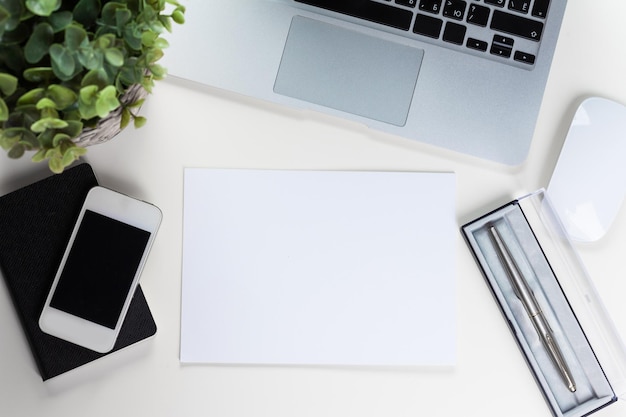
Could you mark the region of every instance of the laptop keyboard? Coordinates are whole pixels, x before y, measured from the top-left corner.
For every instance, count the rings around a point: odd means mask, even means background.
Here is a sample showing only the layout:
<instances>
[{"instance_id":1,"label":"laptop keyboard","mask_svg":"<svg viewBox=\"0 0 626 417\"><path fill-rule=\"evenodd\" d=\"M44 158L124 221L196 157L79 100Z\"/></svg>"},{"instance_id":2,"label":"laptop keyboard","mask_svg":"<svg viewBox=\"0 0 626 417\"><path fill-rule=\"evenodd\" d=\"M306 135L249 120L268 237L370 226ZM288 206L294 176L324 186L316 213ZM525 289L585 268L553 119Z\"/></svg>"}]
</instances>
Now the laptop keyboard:
<instances>
[{"instance_id":1,"label":"laptop keyboard","mask_svg":"<svg viewBox=\"0 0 626 417\"><path fill-rule=\"evenodd\" d=\"M394 30L392 31L416 39L527 69L532 69L536 62L548 12L550 0L294 0L301 3L372 22Z\"/></svg>"}]
</instances>

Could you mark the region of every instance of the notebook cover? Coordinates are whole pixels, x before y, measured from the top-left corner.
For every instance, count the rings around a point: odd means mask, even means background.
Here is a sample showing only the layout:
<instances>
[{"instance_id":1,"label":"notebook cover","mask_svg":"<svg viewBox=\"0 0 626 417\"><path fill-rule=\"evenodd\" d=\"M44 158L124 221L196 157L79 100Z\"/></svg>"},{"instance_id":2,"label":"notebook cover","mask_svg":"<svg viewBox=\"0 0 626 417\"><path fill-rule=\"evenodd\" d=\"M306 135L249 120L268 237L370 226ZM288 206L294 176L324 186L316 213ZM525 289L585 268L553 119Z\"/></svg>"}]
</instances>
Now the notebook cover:
<instances>
[{"instance_id":1,"label":"notebook cover","mask_svg":"<svg viewBox=\"0 0 626 417\"><path fill-rule=\"evenodd\" d=\"M0 197L0 267L15 307L17 311L43 380L52 378L156 334L156 326L142 291L138 286L113 350L106 354L98 353L43 333L38 326L38 319L79 212L88 191L98 184L92 169L88 164L84 163L18 190Z\"/></svg>"}]
</instances>

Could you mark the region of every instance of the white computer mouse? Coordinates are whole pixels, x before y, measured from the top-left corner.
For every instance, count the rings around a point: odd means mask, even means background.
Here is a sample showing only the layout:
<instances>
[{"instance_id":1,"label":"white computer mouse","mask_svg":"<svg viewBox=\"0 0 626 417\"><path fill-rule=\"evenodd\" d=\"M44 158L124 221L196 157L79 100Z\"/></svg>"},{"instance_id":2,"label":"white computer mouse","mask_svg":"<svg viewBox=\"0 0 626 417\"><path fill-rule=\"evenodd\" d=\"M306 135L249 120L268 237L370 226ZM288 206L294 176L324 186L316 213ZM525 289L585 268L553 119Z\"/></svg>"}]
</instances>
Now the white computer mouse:
<instances>
[{"instance_id":1,"label":"white computer mouse","mask_svg":"<svg viewBox=\"0 0 626 417\"><path fill-rule=\"evenodd\" d=\"M571 238L575 240L589 242L597 240L605 235L620 210L626 191L626 106L604 98L589 98L582 102L573 119L554 172L547 191L552 203Z\"/></svg>"}]
</instances>

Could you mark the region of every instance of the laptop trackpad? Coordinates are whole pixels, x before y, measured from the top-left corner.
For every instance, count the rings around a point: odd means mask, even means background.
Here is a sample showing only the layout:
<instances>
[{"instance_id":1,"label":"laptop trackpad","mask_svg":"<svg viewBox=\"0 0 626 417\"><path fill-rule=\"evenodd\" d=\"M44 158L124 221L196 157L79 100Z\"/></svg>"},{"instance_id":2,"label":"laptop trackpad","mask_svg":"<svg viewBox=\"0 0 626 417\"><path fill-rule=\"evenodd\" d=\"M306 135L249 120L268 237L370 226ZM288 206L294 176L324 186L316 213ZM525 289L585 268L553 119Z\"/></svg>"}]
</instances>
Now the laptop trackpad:
<instances>
[{"instance_id":1,"label":"laptop trackpad","mask_svg":"<svg viewBox=\"0 0 626 417\"><path fill-rule=\"evenodd\" d=\"M423 55L423 50L359 33L330 24L299 16L295 16L292 21L274 88L276 93L321 105L331 108L399 126L403 126L406 122Z\"/></svg>"}]
</instances>

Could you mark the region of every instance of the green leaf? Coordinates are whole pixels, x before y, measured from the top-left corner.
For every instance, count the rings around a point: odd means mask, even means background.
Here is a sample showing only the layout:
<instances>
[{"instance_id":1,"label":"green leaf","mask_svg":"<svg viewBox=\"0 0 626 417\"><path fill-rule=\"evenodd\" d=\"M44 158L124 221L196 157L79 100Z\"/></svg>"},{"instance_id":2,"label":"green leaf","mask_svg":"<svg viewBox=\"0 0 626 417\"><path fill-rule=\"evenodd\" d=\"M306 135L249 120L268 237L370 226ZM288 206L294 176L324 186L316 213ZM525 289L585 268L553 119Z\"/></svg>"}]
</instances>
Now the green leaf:
<instances>
[{"instance_id":1,"label":"green leaf","mask_svg":"<svg viewBox=\"0 0 626 417\"><path fill-rule=\"evenodd\" d=\"M164 54L162 50L158 49L152 49L147 52L145 57L146 61L148 64L152 64L156 62L162 58Z\"/></svg>"},{"instance_id":2,"label":"green leaf","mask_svg":"<svg viewBox=\"0 0 626 417\"><path fill-rule=\"evenodd\" d=\"M23 119L23 126L30 128L33 123L41 118L41 111L37 110L35 104L29 104L25 105L19 106L15 109L20 112Z\"/></svg>"},{"instance_id":3,"label":"green leaf","mask_svg":"<svg viewBox=\"0 0 626 417\"><path fill-rule=\"evenodd\" d=\"M66 167L70 165L81 156L86 153L86 149L79 147L66 138L62 138L56 146L50 150L51 152L47 152L45 156L50 158L49 164L52 162L51 168L62 171Z\"/></svg>"},{"instance_id":4,"label":"green leaf","mask_svg":"<svg viewBox=\"0 0 626 417\"><path fill-rule=\"evenodd\" d=\"M110 84L107 72L103 68L94 69L89 71L83 78L80 84L84 86L90 85L94 85L101 89L105 87Z\"/></svg>"},{"instance_id":5,"label":"green leaf","mask_svg":"<svg viewBox=\"0 0 626 417\"><path fill-rule=\"evenodd\" d=\"M95 106L96 106L96 111L98 116L102 118L107 116L110 112L120 106L120 103L117 97L117 92L114 86L108 86L99 93Z\"/></svg>"},{"instance_id":6,"label":"green leaf","mask_svg":"<svg viewBox=\"0 0 626 417\"><path fill-rule=\"evenodd\" d=\"M144 77L140 83L143 88L149 93L152 93L152 89L154 86L154 79L151 77Z\"/></svg>"},{"instance_id":7,"label":"green leaf","mask_svg":"<svg viewBox=\"0 0 626 417\"><path fill-rule=\"evenodd\" d=\"M86 153L86 149L80 147L70 142L67 148L64 152L62 160L62 163L64 167L68 166L76 160Z\"/></svg>"},{"instance_id":8,"label":"green leaf","mask_svg":"<svg viewBox=\"0 0 626 417\"><path fill-rule=\"evenodd\" d=\"M76 93L72 90L66 87L59 85L54 84L48 87L47 92L48 96L53 100L56 105L56 110L62 110L72 105L77 101L78 97Z\"/></svg>"},{"instance_id":9,"label":"green leaf","mask_svg":"<svg viewBox=\"0 0 626 417\"><path fill-rule=\"evenodd\" d=\"M115 44L116 38L114 34L109 33L101 36L96 39L95 40L95 45L97 48L104 49L111 47Z\"/></svg>"},{"instance_id":10,"label":"green leaf","mask_svg":"<svg viewBox=\"0 0 626 417\"><path fill-rule=\"evenodd\" d=\"M59 144L63 141L70 141L70 139L71 139L69 135L61 133L57 133L53 138L53 140L52 145L55 147L59 146Z\"/></svg>"},{"instance_id":11,"label":"green leaf","mask_svg":"<svg viewBox=\"0 0 626 417\"><path fill-rule=\"evenodd\" d=\"M48 19L48 23L49 22L53 29L54 33L57 33L67 28L71 24L74 19L72 12L68 11L62 11L53 13Z\"/></svg>"},{"instance_id":12,"label":"green leaf","mask_svg":"<svg viewBox=\"0 0 626 417\"><path fill-rule=\"evenodd\" d=\"M25 147L22 143L17 143L9 150L8 154L9 158L16 159L18 159L22 157L25 152Z\"/></svg>"},{"instance_id":13,"label":"green leaf","mask_svg":"<svg viewBox=\"0 0 626 417\"><path fill-rule=\"evenodd\" d=\"M64 133L68 135L73 138L76 137L82 132L83 128L83 124L81 121L73 120L67 120L67 114L65 120L68 124L68 126L62 129L60 129L60 133Z\"/></svg>"},{"instance_id":14,"label":"green leaf","mask_svg":"<svg viewBox=\"0 0 626 417\"><path fill-rule=\"evenodd\" d=\"M144 104L145 100L144 98L137 100L134 102L127 105L128 108L138 108L142 106Z\"/></svg>"},{"instance_id":15,"label":"green leaf","mask_svg":"<svg viewBox=\"0 0 626 417\"><path fill-rule=\"evenodd\" d=\"M182 9L178 8L172 14L172 19L178 24L184 24L185 20L184 13Z\"/></svg>"},{"instance_id":16,"label":"green leaf","mask_svg":"<svg viewBox=\"0 0 626 417\"><path fill-rule=\"evenodd\" d=\"M3 149L8 150L12 148L19 140L19 136L18 136L14 134L9 134L6 130L4 131L0 131L0 145Z\"/></svg>"},{"instance_id":17,"label":"green leaf","mask_svg":"<svg viewBox=\"0 0 626 417\"><path fill-rule=\"evenodd\" d=\"M28 9L34 14L40 16L50 16L54 11L58 10L61 5L62 1L60 0L26 0L25 4Z\"/></svg>"},{"instance_id":18,"label":"green leaf","mask_svg":"<svg viewBox=\"0 0 626 417\"><path fill-rule=\"evenodd\" d=\"M136 25L133 21L132 23L125 27L123 35L123 38L130 48L137 51L141 49L142 43L141 33L136 29Z\"/></svg>"},{"instance_id":19,"label":"green leaf","mask_svg":"<svg viewBox=\"0 0 626 417\"><path fill-rule=\"evenodd\" d=\"M29 68L24 71L23 75L26 80L38 84L45 83L54 77L54 73L51 67L34 67L33 68Z\"/></svg>"},{"instance_id":20,"label":"green leaf","mask_svg":"<svg viewBox=\"0 0 626 417\"><path fill-rule=\"evenodd\" d=\"M50 54L52 62L52 67L54 72L60 79L65 81L70 79L73 74L75 70L75 62L73 57L68 49L59 44L53 44L50 48Z\"/></svg>"},{"instance_id":21,"label":"green leaf","mask_svg":"<svg viewBox=\"0 0 626 417\"><path fill-rule=\"evenodd\" d=\"M53 41L54 34L52 26L44 21L33 28L33 32L24 48L24 52L27 63L33 64L39 62L43 57L47 55L49 48Z\"/></svg>"},{"instance_id":22,"label":"green leaf","mask_svg":"<svg viewBox=\"0 0 626 417\"><path fill-rule=\"evenodd\" d=\"M82 118L87 120L97 116L96 106L96 102L98 94L98 86L94 85L90 85L82 88L79 92L79 110Z\"/></svg>"},{"instance_id":23,"label":"green leaf","mask_svg":"<svg viewBox=\"0 0 626 417\"><path fill-rule=\"evenodd\" d=\"M13 1L2 1L0 4L1 11L0 12L2 23L0 23L0 37L6 31L13 31L19 26L21 17L23 13L23 1L11 0ZM7 40L3 37L2 41Z\"/></svg>"},{"instance_id":24,"label":"green leaf","mask_svg":"<svg viewBox=\"0 0 626 417\"><path fill-rule=\"evenodd\" d=\"M36 88L24 94L19 98L17 102L18 106L22 106L30 104L34 105L42 98L44 97L45 92L45 88Z\"/></svg>"},{"instance_id":25,"label":"green leaf","mask_svg":"<svg viewBox=\"0 0 626 417\"><path fill-rule=\"evenodd\" d=\"M25 141L21 141L17 143L22 146L24 150L25 150L29 151L34 149L34 148L30 142Z\"/></svg>"},{"instance_id":26,"label":"green leaf","mask_svg":"<svg viewBox=\"0 0 626 417\"><path fill-rule=\"evenodd\" d=\"M4 32L4 28L7 24L8 23L11 16L10 12L1 4L0 5L0 33Z\"/></svg>"},{"instance_id":27,"label":"green leaf","mask_svg":"<svg viewBox=\"0 0 626 417\"><path fill-rule=\"evenodd\" d=\"M172 19L168 16L163 15L159 15L158 19L164 29L169 32L172 32Z\"/></svg>"},{"instance_id":28,"label":"green leaf","mask_svg":"<svg viewBox=\"0 0 626 417\"><path fill-rule=\"evenodd\" d=\"M78 159L78 156L71 151L72 150L67 150L64 154L61 160L61 165L62 163L63 169L67 167L73 163L74 161Z\"/></svg>"},{"instance_id":29,"label":"green leaf","mask_svg":"<svg viewBox=\"0 0 626 417\"><path fill-rule=\"evenodd\" d=\"M61 129L67 127L68 123L63 120L56 118L47 117L41 119L37 121L31 125L31 130L36 133L41 133L48 129Z\"/></svg>"},{"instance_id":30,"label":"green leaf","mask_svg":"<svg viewBox=\"0 0 626 417\"><path fill-rule=\"evenodd\" d=\"M5 73L0 73L0 90L4 96L9 96L15 92L17 88L18 84L18 80L15 76Z\"/></svg>"},{"instance_id":31,"label":"green leaf","mask_svg":"<svg viewBox=\"0 0 626 417\"><path fill-rule=\"evenodd\" d=\"M84 148L79 146L75 146L72 148L72 152L77 158L86 154L87 153L87 149Z\"/></svg>"},{"instance_id":32,"label":"green leaf","mask_svg":"<svg viewBox=\"0 0 626 417\"><path fill-rule=\"evenodd\" d=\"M59 174L63 172L64 168L61 158L57 156L53 157L50 157L48 164L49 165L49 169L54 173Z\"/></svg>"},{"instance_id":33,"label":"green leaf","mask_svg":"<svg viewBox=\"0 0 626 417\"><path fill-rule=\"evenodd\" d=\"M156 79L160 79L164 78L167 73L167 71L163 66L156 64L154 64L149 66L150 72L155 78Z\"/></svg>"},{"instance_id":34,"label":"green leaf","mask_svg":"<svg viewBox=\"0 0 626 417\"><path fill-rule=\"evenodd\" d=\"M45 154L45 158L50 159L55 158L59 158L61 157L61 153L59 149L57 148L47 148Z\"/></svg>"},{"instance_id":35,"label":"green leaf","mask_svg":"<svg viewBox=\"0 0 626 417\"><path fill-rule=\"evenodd\" d=\"M39 102L37 108L40 112L40 119L59 119L59 114L55 108L53 102L46 98ZM37 120L36 118L33 122L33 125Z\"/></svg>"},{"instance_id":36,"label":"green leaf","mask_svg":"<svg viewBox=\"0 0 626 417\"><path fill-rule=\"evenodd\" d=\"M136 128L140 128L146 124L147 120L145 117L141 116L136 116L134 119L134 127Z\"/></svg>"},{"instance_id":37,"label":"green leaf","mask_svg":"<svg viewBox=\"0 0 626 417\"><path fill-rule=\"evenodd\" d=\"M142 35L142 44L147 47L151 47L154 45L155 41L158 37L158 33L153 32L149 31L145 31Z\"/></svg>"},{"instance_id":38,"label":"green leaf","mask_svg":"<svg viewBox=\"0 0 626 417\"><path fill-rule=\"evenodd\" d=\"M164 49L169 47L169 43L165 38L161 37L160 37L156 39L154 43L154 47L160 49Z\"/></svg>"},{"instance_id":39,"label":"green leaf","mask_svg":"<svg viewBox=\"0 0 626 417\"><path fill-rule=\"evenodd\" d=\"M83 119L82 118L80 114L78 104L74 104L76 105L71 106L71 108L65 109L63 112L64 120L66 120L71 126L71 123L75 122L79 122ZM81 128L82 130L82 125ZM76 135L71 135L74 136Z\"/></svg>"},{"instance_id":40,"label":"green leaf","mask_svg":"<svg viewBox=\"0 0 626 417\"><path fill-rule=\"evenodd\" d=\"M126 9L117 9L115 15L116 21L116 25L118 29L118 33L122 34L120 29L121 29L131 20L132 16L132 14L130 10Z\"/></svg>"},{"instance_id":41,"label":"green leaf","mask_svg":"<svg viewBox=\"0 0 626 417\"><path fill-rule=\"evenodd\" d=\"M98 86L94 85L89 85L80 89L79 94L80 100L86 103L96 102L95 101L98 91Z\"/></svg>"},{"instance_id":42,"label":"green leaf","mask_svg":"<svg viewBox=\"0 0 626 417\"><path fill-rule=\"evenodd\" d=\"M90 27L94 25L98 16L101 5L99 0L80 0L76 5L73 11L73 16L76 21L80 23L85 27Z\"/></svg>"},{"instance_id":43,"label":"green leaf","mask_svg":"<svg viewBox=\"0 0 626 417\"><path fill-rule=\"evenodd\" d=\"M129 109L125 107L122 111L121 115L120 128L122 130L126 128L130 122L131 118L131 114Z\"/></svg>"},{"instance_id":44,"label":"green leaf","mask_svg":"<svg viewBox=\"0 0 626 417\"><path fill-rule=\"evenodd\" d=\"M78 52L78 59L82 66L90 70L101 69L103 61L103 56L101 51L95 49L91 46L82 47Z\"/></svg>"},{"instance_id":45,"label":"green leaf","mask_svg":"<svg viewBox=\"0 0 626 417\"><path fill-rule=\"evenodd\" d=\"M114 48L109 48L105 50L105 57L108 63L109 62L112 66L117 67L121 67L124 63L124 56L122 52L118 49Z\"/></svg>"},{"instance_id":46,"label":"green leaf","mask_svg":"<svg viewBox=\"0 0 626 417\"><path fill-rule=\"evenodd\" d=\"M141 82L143 77L143 73L141 65L138 62L137 58L131 57L126 60L124 67L120 68L119 74L119 78L128 85L136 84Z\"/></svg>"},{"instance_id":47,"label":"green leaf","mask_svg":"<svg viewBox=\"0 0 626 417\"><path fill-rule=\"evenodd\" d=\"M104 24L110 26L115 26L116 22L116 14L117 10L126 8L126 5L122 3L112 1L108 1L102 8L100 15Z\"/></svg>"},{"instance_id":48,"label":"green leaf","mask_svg":"<svg viewBox=\"0 0 626 417\"><path fill-rule=\"evenodd\" d=\"M52 100L50 98L44 97L37 102L36 107L39 110L41 110L49 108L56 108L56 103Z\"/></svg>"},{"instance_id":49,"label":"green leaf","mask_svg":"<svg viewBox=\"0 0 626 417\"><path fill-rule=\"evenodd\" d=\"M26 149L34 149L39 148L39 143L36 136L35 136L33 132L28 129L24 128L20 128L22 129L22 133L20 141L23 144L28 148Z\"/></svg>"},{"instance_id":50,"label":"green leaf","mask_svg":"<svg viewBox=\"0 0 626 417\"><path fill-rule=\"evenodd\" d=\"M64 42L65 46L71 51L77 51L82 45L88 41L88 35L86 31L80 25L72 24L65 29L65 33Z\"/></svg>"},{"instance_id":51,"label":"green leaf","mask_svg":"<svg viewBox=\"0 0 626 417\"><path fill-rule=\"evenodd\" d=\"M45 159L46 151L46 149L42 149L44 148L40 149L32 156L31 160L36 163L41 162Z\"/></svg>"},{"instance_id":52,"label":"green leaf","mask_svg":"<svg viewBox=\"0 0 626 417\"><path fill-rule=\"evenodd\" d=\"M41 144L41 147L47 149L46 158L48 158L58 150L53 148L51 149L53 137L56 132L52 130L45 130L44 132L40 133L37 137L38 142Z\"/></svg>"},{"instance_id":53,"label":"green leaf","mask_svg":"<svg viewBox=\"0 0 626 417\"><path fill-rule=\"evenodd\" d=\"M8 120L9 118L10 113L7 105L4 100L0 97L0 122L4 122Z\"/></svg>"},{"instance_id":54,"label":"green leaf","mask_svg":"<svg viewBox=\"0 0 626 417\"><path fill-rule=\"evenodd\" d=\"M20 127L11 127L13 128L8 128L1 131L0 131L2 135L3 136L7 138L15 139L16 141L20 139L21 135L23 134L24 128Z\"/></svg>"}]
</instances>

